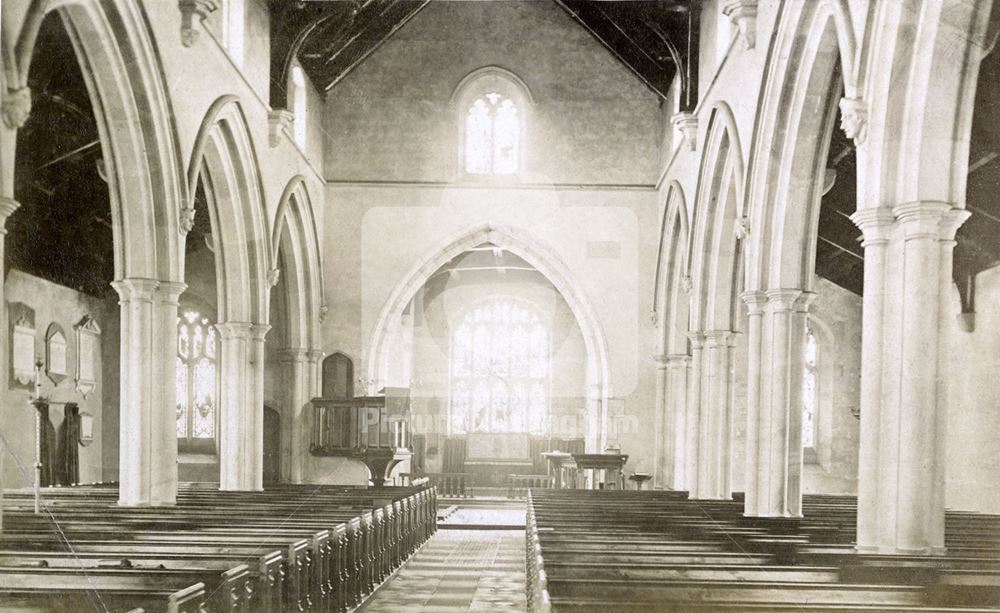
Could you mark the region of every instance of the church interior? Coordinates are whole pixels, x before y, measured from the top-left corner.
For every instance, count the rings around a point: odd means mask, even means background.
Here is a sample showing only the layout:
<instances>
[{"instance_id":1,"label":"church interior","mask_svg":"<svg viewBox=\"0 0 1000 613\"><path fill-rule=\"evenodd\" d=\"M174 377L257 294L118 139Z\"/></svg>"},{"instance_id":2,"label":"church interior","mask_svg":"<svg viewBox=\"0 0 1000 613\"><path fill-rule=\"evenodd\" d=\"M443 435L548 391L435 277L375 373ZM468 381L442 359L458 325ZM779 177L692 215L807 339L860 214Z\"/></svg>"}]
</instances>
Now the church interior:
<instances>
[{"instance_id":1,"label":"church interior","mask_svg":"<svg viewBox=\"0 0 1000 613\"><path fill-rule=\"evenodd\" d=\"M1000 0L5 0L0 7L0 510L0 610L22 613L515 612L1000 612L1000 311Z\"/></svg>"}]
</instances>

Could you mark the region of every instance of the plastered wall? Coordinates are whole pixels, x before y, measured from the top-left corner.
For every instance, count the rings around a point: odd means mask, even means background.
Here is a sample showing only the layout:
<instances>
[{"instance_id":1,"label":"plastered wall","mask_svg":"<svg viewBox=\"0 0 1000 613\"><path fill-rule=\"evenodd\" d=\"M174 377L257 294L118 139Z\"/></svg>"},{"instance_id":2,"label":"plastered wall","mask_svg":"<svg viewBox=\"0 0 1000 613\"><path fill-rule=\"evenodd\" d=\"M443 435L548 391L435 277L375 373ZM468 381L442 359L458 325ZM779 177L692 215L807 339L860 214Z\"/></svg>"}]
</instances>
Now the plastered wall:
<instances>
[{"instance_id":1,"label":"plastered wall","mask_svg":"<svg viewBox=\"0 0 1000 613\"><path fill-rule=\"evenodd\" d=\"M4 286L6 301L23 303L34 309L36 337L35 354L45 360L45 332L52 322L60 324L66 337L68 376L57 385L43 373L41 395L55 402L77 402L81 413L90 413L94 418L94 440L88 446L78 446L80 482L85 483L105 480L104 462L109 454L104 454L104 442L109 439L109 447L117 451L117 431L106 429L103 420L105 413L114 414L113 423L117 423L117 388L112 395L105 395L106 388L117 386L117 364L103 364L107 351L96 351L94 357L97 388L85 398L75 385L78 345L74 327L87 315L94 318L103 331L117 323L117 301L99 299L53 283L12 268L7 274ZM4 435L3 478L4 487L28 487L33 483L35 446L34 408L29 405L29 399L34 393L33 389L15 388L13 378L10 388L3 391L2 431ZM64 408L54 403L50 408L49 420L57 431L63 420ZM101 333L101 349L117 341L117 333L107 336ZM110 365L115 376L103 377ZM117 453L113 453L113 461L117 469Z\"/></svg>"}]
</instances>

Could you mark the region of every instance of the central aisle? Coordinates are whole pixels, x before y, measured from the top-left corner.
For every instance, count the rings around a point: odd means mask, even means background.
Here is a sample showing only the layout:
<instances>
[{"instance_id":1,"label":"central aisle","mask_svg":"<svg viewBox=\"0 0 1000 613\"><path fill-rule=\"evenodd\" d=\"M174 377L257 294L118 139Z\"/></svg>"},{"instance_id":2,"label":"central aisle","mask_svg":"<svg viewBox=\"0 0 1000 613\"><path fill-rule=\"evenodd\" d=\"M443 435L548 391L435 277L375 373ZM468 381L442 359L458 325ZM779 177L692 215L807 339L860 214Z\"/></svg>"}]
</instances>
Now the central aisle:
<instances>
[{"instance_id":1,"label":"central aisle","mask_svg":"<svg viewBox=\"0 0 1000 613\"><path fill-rule=\"evenodd\" d=\"M522 612L526 610L524 562L525 534L523 529L511 530L440 529L359 611L367 613L467 613Z\"/></svg>"}]
</instances>

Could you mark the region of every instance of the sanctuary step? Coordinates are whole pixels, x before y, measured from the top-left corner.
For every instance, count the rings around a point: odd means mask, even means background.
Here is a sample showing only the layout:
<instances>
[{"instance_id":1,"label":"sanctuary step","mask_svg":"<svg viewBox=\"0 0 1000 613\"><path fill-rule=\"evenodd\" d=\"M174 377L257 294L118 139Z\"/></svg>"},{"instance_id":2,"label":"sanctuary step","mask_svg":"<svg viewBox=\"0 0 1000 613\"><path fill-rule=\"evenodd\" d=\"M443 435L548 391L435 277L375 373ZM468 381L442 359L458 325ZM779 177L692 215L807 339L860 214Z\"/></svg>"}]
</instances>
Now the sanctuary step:
<instances>
[{"instance_id":1,"label":"sanctuary step","mask_svg":"<svg viewBox=\"0 0 1000 613\"><path fill-rule=\"evenodd\" d=\"M799 611L817 613L876 611L920 611L925 612L1000 611L1000 516L948 513L946 527L947 556L894 556L857 554L853 548L856 506L854 497L805 496L803 518L746 518L741 500L721 501L687 500L687 492L551 490L530 491L527 513L526 556L529 612L664 611Z\"/></svg>"},{"instance_id":2,"label":"sanctuary step","mask_svg":"<svg viewBox=\"0 0 1000 613\"><path fill-rule=\"evenodd\" d=\"M37 611L82 611L204 613L287 611L345 612L357 606L436 530L436 498L433 489L418 487L366 489L357 487L280 485L263 492L222 492L207 484L182 484L175 508L119 508L115 486L101 485L43 490L43 513L34 515L32 493L20 489L4 492L4 531L0 538L0 610Z\"/></svg>"}]
</instances>

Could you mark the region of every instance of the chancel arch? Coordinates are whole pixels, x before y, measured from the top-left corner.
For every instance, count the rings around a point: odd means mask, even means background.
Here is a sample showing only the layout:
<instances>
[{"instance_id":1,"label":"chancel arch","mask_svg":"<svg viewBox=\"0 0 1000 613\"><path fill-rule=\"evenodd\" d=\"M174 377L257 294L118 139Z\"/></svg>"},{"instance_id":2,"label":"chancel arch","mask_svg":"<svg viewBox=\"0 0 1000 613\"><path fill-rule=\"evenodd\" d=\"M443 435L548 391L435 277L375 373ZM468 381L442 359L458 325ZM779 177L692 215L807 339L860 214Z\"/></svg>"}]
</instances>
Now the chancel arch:
<instances>
[{"instance_id":1,"label":"chancel arch","mask_svg":"<svg viewBox=\"0 0 1000 613\"><path fill-rule=\"evenodd\" d=\"M585 376L584 413L587 449L602 450L608 441L607 418L607 400L611 394L607 352L604 336L591 307L574 283L564 265L541 244L525 232L510 227L487 224L470 229L447 241L427 255L415 268L408 272L395 288L384 306L373 330L371 347L365 361L367 383L373 391L379 389L394 375L389 372L392 329L401 318L414 297L430 278L455 257L470 250L492 246L510 252L522 260L546 279L565 302L581 332L585 355L585 363L581 365Z\"/></svg>"},{"instance_id":2,"label":"chancel arch","mask_svg":"<svg viewBox=\"0 0 1000 613\"><path fill-rule=\"evenodd\" d=\"M33 2L25 13L12 50L9 43L14 34L5 19L3 34L6 86L3 92L5 130L22 128L32 112L29 76L33 63L47 60L35 54L40 32L57 20L64 30L84 77L96 127L100 174L107 183L111 230L113 285L120 298L122 340L120 358L119 394L121 430L118 458L119 500L124 505L173 504L176 494L176 443L170 423L174 420L173 360L176 349L176 299L183 289L181 269L179 205L186 198L186 187L182 182L171 108L154 44L142 11L131 2L98 2L83 0L66 2ZM13 139L4 145L4 196L13 195ZM9 199L3 215L14 213L18 203Z\"/></svg>"},{"instance_id":3,"label":"chancel arch","mask_svg":"<svg viewBox=\"0 0 1000 613\"><path fill-rule=\"evenodd\" d=\"M743 199L744 163L736 124L729 106L721 104L712 110L698 181L693 227L691 256L692 294L689 341L691 345L691 360L686 417L686 456L687 486L692 498L727 499L731 496L731 434L733 419L733 350L738 332L741 328L739 296L743 286L744 239L746 234Z\"/></svg>"},{"instance_id":4,"label":"chancel arch","mask_svg":"<svg viewBox=\"0 0 1000 613\"><path fill-rule=\"evenodd\" d=\"M211 226L210 241L214 259L217 288L220 387L218 439L221 489L247 490L262 489L264 339L269 328L268 309L269 277L272 269L271 238L266 229L265 213L256 154L242 110L234 96L224 96L211 105L196 139L187 174L189 192L194 195L202 184ZM196 212L193 197L183 211L190 229Z\"/></svg>"},{"instance_id":5,"label":"chancel arch","mask_svg":"<svg viewBox=\"0 0 1000 613\"><path fill-rule=\"evenodd\" d=\"M681 185L675 181L669 186L662 221L654 300L654 310L658 328L658 353L655 359L657 371L656 456L654 483L679 490L686 488L685 456L687 383L690 355L689 346L691 281L688 258L690 251L690 229L687 204Z\"/></svg>"}]
</instances>

